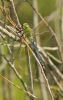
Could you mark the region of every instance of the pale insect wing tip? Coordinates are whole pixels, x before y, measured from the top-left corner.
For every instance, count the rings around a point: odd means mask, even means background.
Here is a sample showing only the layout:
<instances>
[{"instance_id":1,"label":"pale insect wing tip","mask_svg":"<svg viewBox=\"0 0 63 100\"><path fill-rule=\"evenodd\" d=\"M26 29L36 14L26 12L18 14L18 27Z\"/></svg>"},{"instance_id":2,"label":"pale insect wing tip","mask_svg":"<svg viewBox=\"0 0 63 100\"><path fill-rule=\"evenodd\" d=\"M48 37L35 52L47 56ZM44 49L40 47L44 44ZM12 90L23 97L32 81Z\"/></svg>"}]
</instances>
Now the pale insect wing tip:
<instances>
[{"instance_id":1,"label":"pale insect wing tip","mask_svg":"<svg viewBox=\"0 0 63 100\"><path fill-rule=\"evenodd\" d=\"M42 41L43 44L52 38L53 34L49 32L49 31L46 26L43 22L42 20L33 30L35 34L36 35L41 36L39 37L43 40ZM48 18L50 17L45 17L44 19L48 24Z\"/></svg>"},{"instance_id":2,"label":"pale insect wing tip","mask_svg":"<svg viewBox=\"0 0 63 100\"><path fill-rule=\"evenodd\" d=\"M39 31L37 32L41 32L46 26L45 23L41 20L37 26L33 28L33 31L35 32ZM45 19L44 20L48 23L48 16L43 18Z\"/></svg>"}]
</instances>

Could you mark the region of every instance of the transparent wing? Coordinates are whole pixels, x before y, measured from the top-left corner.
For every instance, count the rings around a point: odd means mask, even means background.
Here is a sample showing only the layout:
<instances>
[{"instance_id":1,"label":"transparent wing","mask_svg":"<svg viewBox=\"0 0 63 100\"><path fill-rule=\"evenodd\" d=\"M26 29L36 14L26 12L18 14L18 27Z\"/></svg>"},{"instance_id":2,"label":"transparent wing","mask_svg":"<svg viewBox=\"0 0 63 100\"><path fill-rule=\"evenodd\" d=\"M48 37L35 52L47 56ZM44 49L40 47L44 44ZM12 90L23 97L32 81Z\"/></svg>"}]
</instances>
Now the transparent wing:
<instances>
[{"instance_id":1,"label":"transparent wing","mask_svg":"<svg viewBox=\"0 0 63 100\"><path fill-rule=\"evenodd\" d=\"M40 36L41 41L42 39L42 44L43 44L49 40L50 40L53 35L48 29L46 25L45 25L43 21L41 21L37 26L33 28L34 35L36 36ZM48 23L49 23L49 21L48 17L46 18L45 16L44 20Z\"/></svg>"}]
</instances>

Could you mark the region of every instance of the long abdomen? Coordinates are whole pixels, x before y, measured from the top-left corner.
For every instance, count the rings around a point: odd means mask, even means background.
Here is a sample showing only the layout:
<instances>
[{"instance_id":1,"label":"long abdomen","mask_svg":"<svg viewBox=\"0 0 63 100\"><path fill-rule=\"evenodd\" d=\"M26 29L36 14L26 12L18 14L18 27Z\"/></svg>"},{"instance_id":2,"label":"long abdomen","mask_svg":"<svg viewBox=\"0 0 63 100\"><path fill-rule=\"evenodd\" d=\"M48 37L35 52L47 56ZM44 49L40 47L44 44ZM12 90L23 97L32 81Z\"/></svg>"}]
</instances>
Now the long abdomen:
<instances>
[{"instance_id":1,"label":"long abdomen","mask_svg":"<svg viewBox=\"0 0 63 100\"><path fill-rule=\"evenodd\" d=\"M32 46L31 47L39 61L42 67L43 65L44 67L44 64L40 55L35 44L33 39L31 39L30 42Z\"/></svg>"}]
</instances>

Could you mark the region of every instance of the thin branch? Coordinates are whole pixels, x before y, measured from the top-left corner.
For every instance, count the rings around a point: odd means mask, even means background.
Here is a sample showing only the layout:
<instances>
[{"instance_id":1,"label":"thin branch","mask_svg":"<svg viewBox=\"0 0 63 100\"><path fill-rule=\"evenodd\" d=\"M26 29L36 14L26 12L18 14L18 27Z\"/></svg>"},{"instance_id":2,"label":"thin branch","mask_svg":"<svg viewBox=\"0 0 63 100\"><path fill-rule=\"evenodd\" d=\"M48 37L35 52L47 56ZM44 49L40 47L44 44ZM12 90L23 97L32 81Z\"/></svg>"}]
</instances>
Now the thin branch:
<instances>
[{"instance_id":1,"label":"thin branch","mask_svg":"<svg viewBox=\"0 0 63 100\"><path fill-rule=\"evenodd\" d=\"M56 42L56 44L58 48L59 54L61 58L62 64L63 62L63 56L60 54L62 54L58 41L56 36L53 30L52 29L44 19L42 16L33 6L28 0L25 1L29 3L29 4L37 14L43 22L47 27L54 37L54 38Z\"/></svg>"},{"instance_id":2,"label":"thin branch","mask_svg":"<svg viewBox=\"0 0 63 100\"><path fill-rule=\"evenodd\" d=\"M29 84L30 82L29 86L30 84L30 90L31 94L34 94L33 89L33 80L31 67L30 57L28 48L26 47L25 49L27 61L28 72L29 76L28 74L29 78ZM34 98L31 98L31 100L34 100Z\"/></svg>"},{"instance_id":3,"label":"thin branch","mask_svg":"<svg viewBox=\"0 0 63 100\"><path fill-rule=\"evenodd\" d=\"M46 61L51 67L52 68L53 68L60 77L63 81L63 75L60 71L54 64L51 60L46 54L42 48L38 47L40 52L43 56Z\"/></svg>"},{"instance_id":4,"label":"thin branch","mask_svg":"<svg viewBox=\"0 0 63 100\"><path fill-rule=\"evenodd\" d=\"M0 26L0 31L2 32L7 36L8 36L14 40L19 40L19 38L11 33L7 31L7 30Z\"/></svg>"},{"instance_id":5,"label":"thin branch","mask_svg":"<svg viewBox=\"0 0 63 100\"><path fill-rule=\"evenodd\" d=\"M5 29L6 29L12 33L12 34L17 35L16 33L16 29L12 27L5 24ZM4 22L0 20L0 24L3 25L4 25Z\"/></svg>"},{"instance_id":6,"label":"thin branch","mask_svg":"<svg viewBox=\"0 0 63 100\"><path fill-rule=\"evenodd\" d=\"M56 83L62 92L63 92L63 88L60 84L57 79L54 75L52 71L50 72L54 79Z\"/></svg>"},{"instance_id":7,"label":"thin branch","mask_svg":"<svg viewBox=\"0 0 63 100\"><path fill-rule=\"evenodd\" d=\"M58 48L58 47L43 47L43 49L48 50L54 51L59 49Z\"/></svg>"},{"instance_id":8,"label":"thin branch","mask_svg":"<svg viewBox=\"0 0 63 100\"><path fill-rule=\"evenodd\" d=\"M56 83L62 92L63 92L63 88L62 87L58 81L56 77L52 71L50 71L49 66L46 70L48 71L53 78Z\"/></svg>"},{"instance_id":9,"label":"thin branch","mask_svg":"<svg viewBox=\"0 0 63 100\"><path fill-rule=\"evenodd\" d=\"M9 14L8 17L6 14L6 18L11 24L11 26L12 24L14 28L15 27L19 32L17 33L20 33L16 35L19 37L23 35L23 32L22 27L18 27L12 20ZM2 10L3 15L5 15L5 10L7 9L4 9L4 8L0 6L1 12Z\"/></svg>"},{"instance_id":10,"label":"thin branch","mask_svg":"<svg viewBox=\"0 0 63 100\"><path fill-rule=\"evenodd\" d=\"M9 61L5 56L4 54L0 54L0 56L2 56L8 63L13 70L16 75L18 78L22 83L26 91L28 92L28 90L27 86L23 80L22 75L21 77L15 68L14 65L13 66L11 62L9 62ZM30 98L30 95L27 96Z\"/></svg>"},{"instance_id":11,"label":"thin branch","mask_svg":"<svg viewBox=\"0 0 63 100\"><path fill-rule=\"evenodd\" d=\"M44 66L41 66L41 65L38 59L34 53L29 46L25 40L23 38L23 41L29 49L35 58L37 62L38 63L41 70L41 72L43 75L47 85L49 92L51 96L52 100L54 100L51 90L49 85L48 80L46 77L44 72L43 69Z\"/></svg>"},{"instance_id":12,"label":"thin branch","mask_svg":"<svg viewBox=\"0 0 63 100\"><path fill-rule=\"evenodd\" d=\"M6 45L10 53L11 55L12 53L12 52L7 42L4 37L1 33L0 31L0 35L5 42Z\"/></svg>"},{"instance_id":13,"label":"thin branch","mask_svg":"<svg viewBox=\"0 0 63 100\"><path fill-rule=\"evenodd\" d=\"M0 78L1 77L5 80L9 82L11 84L18 88L20 90L24 92L33 97L37 99L37 97L31 94L31 93L24 90L12 82L0 74Z\"/></svg>"},{"instance_id":14,"label":"thin branch","mask_svg":"<svg viewBox=\"0 0 63 100\"><path fill-rule=\"evenodd\" d=\"M38 64L39 77L40 82L39 80L40 84L41 94L43 100L48 100L47 90L47 86L46 88L45 84L41 84L41 82L47 83L46 82L42 73L41 74L41 69L40 69ZM39 26L36 26L37 24L38 25L39 21L38 19L38 15L33 11L33 18L34 28L35 30L35 26L37 27L36 28L34 35L35 35L36 39L36 44L39 45L40 45L40 38L39 33L41 35L39 32L39 30L36 30L40 27ZM38 1L37 0L33 0L33 5L36 9L37 11L38 9ZM41 33L44 34L44 32ZM38 50L38 49L37 48L37 50Z\"/></svg>"},{"instance_id":15,"label":"thin branch","mask_svg":"<svg viewBox=\"0 0 63 100\"><path fill-rule=\"evenodd\" d=\"M19 27L21 27L21 25L18 18L15 8L13 0L9 0L11 7L10 5L11 9L12 13L13 11L13 15L18 26Z\"/></svg>"},{"instance_id":16,"label":"thin branch","mask_svg":"<svg viewBox=\"0 0 63 100\"><path fill-rule=\"evenodd\" d=\"M46 52L48 56L52 58L53 60L60 64L62 64L62 62L58 59L48 52Z\"/></svg>"}]
</instances>

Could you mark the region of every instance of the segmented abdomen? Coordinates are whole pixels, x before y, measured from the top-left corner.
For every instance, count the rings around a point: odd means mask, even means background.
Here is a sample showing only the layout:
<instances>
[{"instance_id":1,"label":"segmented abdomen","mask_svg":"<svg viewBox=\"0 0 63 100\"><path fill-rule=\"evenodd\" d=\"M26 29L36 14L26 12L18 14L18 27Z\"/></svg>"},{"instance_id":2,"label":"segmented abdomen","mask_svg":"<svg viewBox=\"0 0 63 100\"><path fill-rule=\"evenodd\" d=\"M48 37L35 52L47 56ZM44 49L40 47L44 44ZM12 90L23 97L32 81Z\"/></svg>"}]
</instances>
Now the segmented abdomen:
<instances>
[{"instance_id":1,"label":"segmented abdomen","mask_svg":"<svg viewBox=\"0 0 63 100\"><path fill-rule=\"evenodd\" d=\"M31 47L39 61L42 67L43 65L44 67L44 64L40 55L37 49L36 44L35 44L33 39L30 39L30 41Z\"/></svg>"}]
</instances>

